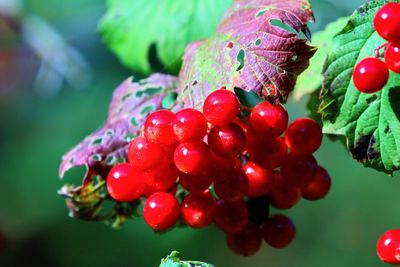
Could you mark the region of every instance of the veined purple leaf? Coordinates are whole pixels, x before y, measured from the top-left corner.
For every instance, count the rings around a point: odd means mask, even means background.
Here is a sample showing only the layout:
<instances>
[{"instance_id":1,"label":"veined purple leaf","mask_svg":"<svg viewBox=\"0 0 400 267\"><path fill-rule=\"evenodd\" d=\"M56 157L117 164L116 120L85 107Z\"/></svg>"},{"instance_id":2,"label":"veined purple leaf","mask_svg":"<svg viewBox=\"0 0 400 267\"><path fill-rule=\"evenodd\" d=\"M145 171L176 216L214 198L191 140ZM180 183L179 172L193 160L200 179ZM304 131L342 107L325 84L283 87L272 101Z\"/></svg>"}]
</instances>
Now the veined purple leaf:
<instances>
[{"instance_id":1,"label":"veined purple leaf","mask_svg":"<svg viewBox=\"0 0 400 267\"><path fill-rule=\"evenodd\" d=\"M232 91L236 86L247 91L253 91L263 98L272 98L285 102L289 94L293 90L297 76L307 68L311 56L315 53L316 49L308 44L306 39L299 38L297 34L274 24L278 21L298 32L309 33L306 23L314 20L310 4L307 0L236 0L228 10L220 23L216 33L210 38L190 44L186 50L180 76L180 94L177 101L182 106L200 107L204 98L212 91L224 86Z\"/></svg>"}]
</instances>

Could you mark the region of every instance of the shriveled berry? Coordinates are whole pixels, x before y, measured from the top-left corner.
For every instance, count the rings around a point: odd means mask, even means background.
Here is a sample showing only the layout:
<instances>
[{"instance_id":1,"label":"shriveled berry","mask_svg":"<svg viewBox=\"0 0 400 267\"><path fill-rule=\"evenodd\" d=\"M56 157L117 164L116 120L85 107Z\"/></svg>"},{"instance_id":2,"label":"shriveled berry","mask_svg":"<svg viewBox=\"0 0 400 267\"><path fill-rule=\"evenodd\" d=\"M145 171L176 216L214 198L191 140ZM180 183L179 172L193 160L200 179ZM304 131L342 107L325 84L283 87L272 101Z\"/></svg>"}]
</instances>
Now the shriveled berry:
<instances>
[{"instance_id":1,"label":"shriveled berry","mask_svg":"<svg viewBox=\"0 0 400 267\"><path fill-rule=\"evenodd\" d=\"M253 162L249 161L242 167L247 176L249 185L249 189L247 195L250 197L258 197L266 194L270 192L273 188L273 182L274 174L272 170L263 168Z\"/></svg>"},{"instance_id":2,"label":"shriveled berry","mask_svg":"<svg viewBox=\"0 0 400 267\"><path fill-rule=\"evenodd\" d=\"M159 110L150 114L147 118L144 124L144 136L149 142L170 145L176 142L174 135L173 125L175 118L175 114L168 110Z\"/></svg>"},{"instance_id":3,"label":"shriveled berry","mask_svg":"<svg viewBox=\"0 0 400 267\"><path fill-rule=\"evenodd\" d=\"M392 42L396 42L400 43L400 3L396 3L392 2L393 3L388 3L381 7L377 12L374 18L374 28L382 38L388 41Z\"/></svg>"},{"instance_id":4,"label":"shriveled berry","mask_svg":"<svg viewBox=\"0 0 400 267\"><path fill-rule=\"evenodd\" d=\"M213 221L216 208L216 202L210 193L193 193L187 195L182 202L181 207L181 212L183 221L189 226L193 228L202 228L210 225Z\"/></svg>"},{"instance_id":5,"label":"shriveled berry","mask_svg":"<svg viewBox=\"0 0 400 267\"><path fill-rule=\"evenodd\" d=\"M290 149L292 153L307 155L310 155L316 151L320 147L322 140L322 130L320 126L314 120L305 117L294 120L288 127L285 133L285 140L286 144Z\"/></svg>"},{"instance_id":6,"label":"shriveled berry","mask_svg":"<svg viewBox=\"0 0 400 267\"><path fill-rule=\"evenodd\" d=\"M246 203L242 200L230 202L223 201L222 199L217 202L217 207L214 219L215 224L223 231L227 233L233 233L241 231L245 227L249 221L249 214L248 209Z\"/></svg>"},{"instance_id":7,"label":"shriveled berry","mask_svg":"<svg viewBox=\"0 0 400 267\"><path fill-rule=\"evenodd\" d=\"M157 192L150 196L146 201L144 205L143 212L143 217L146 223L153 229L157 231L163 231L168 229L174 226L177 222L179 218L180 213L180 209L179 204L176 198L172 195L168 193L164 192Z\"/></svg>"},{"instance_id":8,"label":"shriveled berry","mask_svg":"<svg viewBox=\"0 0 400 267\"><path fill-rule=\"evenodd\" d=\"M151 143L147 141L144 137L137 137L129 143L128 152L128 159L132 166L140 170L144 170L152 168L159 164L163 158L163 151L162 147L158 144Z\"/></svg>"},{"instance_id":9,"label":"shriveled berry","mask_svg":"<svg viewBox=\"0 0 400 267\"><path fill-rule=\"evenodd\" d=\"M212 151L216 154L222 157L234 157L238 155L242 152L245 147L246 143L246 138L245 133L240 126L234 123L230 123L229 125L223 126L216 126L211 129L208 135L208 143Z\"/></svg>"},{"instance_id":10,"label":"shriveled berry","mask_svg":"<svg viewBox=\"0 0 400 267\"><path fill-rule=\"evenodd\" d=\"M123 202L128 202L136 200L143 194L145 188L144 173L133 168L129 163L122 163L116 165L112 168L108 174L107 179L107 189L112 198L118 201Z\"/></svg>"},{"instance_id":11,"label":"shriveled berry","mask_svg":"<svg viewBox=\"0 0 400 267\"><path fill-rule=\"evenodd\" d=\"M203 109L203 113L208 122L216 126L222 126L227 125L233 121L240 112L240 104L238 99L234 93L228 90L224 89L220 89L213 92L207 96L204 102Z\"/></svg>"},{"instance_id":12,"label":"shriveled berry","mask_svg":"<svg viewBox=\"0 0 400 267\"><path fill-rule=\"evenodd\" d=\"M328 193L330 189L331 185L331 180L330 176L326 170L322 167L319 166L316 171L315 175L311 181L307 186L302 189L302 197L308 200L318 200L324 198Z\"/></svg>"},{"instance_id":13,"label":"shriveled berry","mask_svg":"<svg viewBox=\"0 0 400 267\"><path fill-rule=\"evenodd\" d=\"M249 183L247 177L242 168L234 168L233 170L224 172L217 175L214 181L214 189L219 198L228 201L234 201L242 199L247 193L249 189Z\"/></svg>"},{"instance_id":14,"label":"shriveled berry","mask_svg":"<svg viewBox=\"0 0 400 267\"><path fill-rule=\"evenodd\" d=\"M385 63L390 70L396 73L399 73L400 75L400 42L399 44L393 43L389 43L385 51L384 58L385 56Z\"/></svg>"},{"instance_id":15,"label":"shriveled berry","mask_svg":"<svg viewBox=\"0 0 400 267\"><path fill-rule=\"evenodd\" d=\"M250 117L250 124L255 131L271 138L280 136L286 129L288 124L288 114L282 105L278 104L274 105L268 102L267 100L256 105L252 111Z\"/></svg>"},{"instance_id":16,"label":"shriveled berry","mask_svg":"<svg viewBox=\"0 0 400 267\"><path fill-rule=\"evenodd\" d=\"M377 243L376 248L376 249L378 256L383 262L388 263L394 265L400 265L400 230L396 229L394 229L386 232L380 237Z\"/></svg>"},{"instance_id":17,"label":"shriveled berry","mask_svg":"<svg viewBox=\"0 0 400 267\"><path fill-rule=\"evenodd\" d=\"M236 233L227 234L227 243L229 248L235 253L242 256L249 256L253 255L257 253L261 247L262 239L261 232L257 225L253 224L254 223L249 222L242 230Z\"/></svg>"},{"instance_id":18,"label":"shriveled berry","mask_svg":"<svg viewBox=\"0 0 400 267\"><path fill-rule=\"evenodd\" d=\"M188 108L178 111L175 116L174 127L175 138L180 142L195 141L201 140L207 132L207 122L203 114L199 110Z\"/></svg>"},{"instance_id":19,"label":"shriveled berry","mask_svg":"<svg viewBox=\"0 0 400 267\"><path fill-rule=\"evenodd\" d=\"M204 191L209 188L212 183L213 179L211 175L207 173L202 174L198 175L194 175L182 173L180 173L179 177L179 181L183 188L192 193L200 193Z\"/></svg>"},{"instance_id":20,"label":"shriveled berry","mask_svg":"<svg viewBox=\"0 0 400 267\"><path fill-rule=\"evenodd\" d=\"M209 148L205 142L201 141L196 141L194 142L187 142L179 144L174 153L174 161L177 168L182 172L191 174L195 175L198 174L205 173L208 167L209 163L210 152Z\"/></svg>"},{"instance_id":21,"label":"shriveled berry","mask_svg":"<svg viewBox=\"0 0 400 267\"><path fill-rule=\"evenodd\" d=\"M261 229L265 242L274 248L283 248L287 246L291 243L295 236L296 230L295 226L291 219L284 215L278 214L274 215L267 220Z\"/></svg>"},{"instance_id":22,"label":"shriveled berry","mask_svg":"<svg viewBox=\"0 0 400 267\"><path fill-rule=\"evenodd\" d=\"M389 73L388 68L385 63L378 58L370 57L364 59L357 64L354 70L353 75L353 80L354 84L358 91L365 93L374 93L380 90L385 86L387 82L389 77Z\"/></svg>"}]
</instances>

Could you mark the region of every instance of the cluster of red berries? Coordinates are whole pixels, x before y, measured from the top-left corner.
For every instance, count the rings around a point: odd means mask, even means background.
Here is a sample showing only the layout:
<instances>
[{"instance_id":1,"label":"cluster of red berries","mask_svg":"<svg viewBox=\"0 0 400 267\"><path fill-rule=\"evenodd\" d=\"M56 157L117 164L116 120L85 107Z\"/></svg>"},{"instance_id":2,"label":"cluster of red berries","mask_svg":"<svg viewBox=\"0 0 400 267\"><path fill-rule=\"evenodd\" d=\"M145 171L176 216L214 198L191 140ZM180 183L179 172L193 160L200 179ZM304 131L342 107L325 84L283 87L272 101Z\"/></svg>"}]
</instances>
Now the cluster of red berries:
<instances>
[{"instance_id":1,"label":"cluster of red berries","mask_svg":"<svg viewBox=\"0 0 400 267\"><path fill-rule=\"evenodd\" d=\"M111 170L107 179L107 188L110 195L118 201L127 202L146 197L142 214L147 224L156 231L164 231L173 227L180 218L188 226L194 228L202 228L214 223L227 234L227 245L236 253L247 256L255 253L260 249L262 238L273 248L283 248L293 240L295 233L295 226L289 218L283 215L269 216L269 204L278 209L289 209L299 202L302 197L309 200L317 200L323 198L329 192L331 181L329 175L324 168L320 167L312 155L319 147L322 141L322 130L316 122L307 118L299 118L288 126L288 114L282 105L263 102L258 104L249 112L248 108L242 110L238 99L234 93L225 89L220 89L211 93L205 100L202 112L190 108L181 110L176 113L166 110L155 111L147 117L143 130L143 136L135 138L130 144L128 150L128 163L116 164ZM176 191L178 186L183 189L184 197Z\"/></svg>"},{"instance_id":2,"label":"cluster of red berries","mask_svg":"<svg viewBox=\"0 0 400 267\"><path fill-rule=\"evenodd\" d=\"M353 79L355 87L361 92L366 93L374 93L382 89L387 83L389 76L389 69L394 72L400 74L400 3L391 2L386 4L379 9L374 18L374 28L379 35L388 42L375 50L375 57L368 57L359 62L356 66L353 73ZM379 57L379 51L381 48L385 48L384 56L385 62L381 61Z\"/></svg>"}]
</instances>

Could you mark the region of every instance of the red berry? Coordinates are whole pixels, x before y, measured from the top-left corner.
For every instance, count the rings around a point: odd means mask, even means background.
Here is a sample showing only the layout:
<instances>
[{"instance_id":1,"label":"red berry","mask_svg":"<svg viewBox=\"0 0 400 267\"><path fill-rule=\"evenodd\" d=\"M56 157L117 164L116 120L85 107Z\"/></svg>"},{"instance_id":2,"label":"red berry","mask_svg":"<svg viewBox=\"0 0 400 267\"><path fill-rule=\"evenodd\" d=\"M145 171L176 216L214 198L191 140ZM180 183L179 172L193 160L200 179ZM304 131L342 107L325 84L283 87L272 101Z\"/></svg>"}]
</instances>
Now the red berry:
<instances>
[{"instance_id":1,"label":"red berry","mask_svg":"<svg viewBox=\"0 0 400 267\"><path fill-rule=\"evenodd\" d=\"M260 228L256 225L250 222L239 232L230 234L227 235L227 243L229 248L234 252L239 255L244 256L250 256L255 254L261 247L262 240Z\"/></svg>"},{"instance_id":2,"label":"red berry","mask_svg":"<svg viewBox=\"0 0 400 267\"><path fill-rule=\"evenodd\" d=\"M183 221L189 226L193 228L202 228L207 226L213 222L215 212L216 208L216 202L212 196L208 193L198 193L196 194L190 194L186 196L182 202L181 207L181 212Z\"/></svg>"},{"instance_id":3,"label":"red berry","mask_svg":"<svg viewBox=\"0 0 400 267\"><path fill-rule=\"evenodd\" d=\"M107 189L112 198L118 201L123 202L128 202L136 200L143 194L145 188L144 173L133 168L129 163L123 163L114 166L108 174L107 179Z\"/></svg>"},{"instance_id":4,"label":"red berry","mask_svg":"<svg viewBox=\"0 0 400 267\"><path fill-rule=\"evenodd\" d=\"M204 102L203 111L204 115L208 122L216 126L222 126L227 125L233 121L240 112L240 105L239 101L234 93L228 90L224 89L220 89L215 91L208 95Z\"/></svg>"},{"instance_id":5,"label":"red berry","mask_svg":"<svg viewBox=\"0 0 400 267\"><path fill-rule=\"evenodd\" d=\"M274 169L281 166L287 154L287 147L283 138L280 137L274 138L257 137L255 142L252 146L248 147L248 152L251 160L264 168L270 169Z\"/></svg>"},{"instance_id":6,"label":"red berry","mask_svg":"<svg viewBox=\"0 0 400 267\"><path fill-rule=\"evenodd\" d=\"M223 173L218 174L214 181L214 189L219 198L228 201L234 201L242 199L247 193L249 189L249 183L247 177L242 168L235 168L232 170L227 170Z\"/></svg>"},{"instance_id":7,"label":"red berry","mask_svg":"<svg viewBox=\"0 0 400 267\"><path fill-rule=\"evenodd\" d=\"M382 38L388 41L392 42L396 42L400 43L400 3L387 3L379 9L374 18L374 28Z\"/></svg>"},{"instance_id":8,"label":"red berry","mask_svg":"<svg viewBox=\"0 0 400 267\"><path fill-rule=\"evenodd\" d=\"M182 172L191 174L195 175L197 174L206 173L207 168L209 163L210 152L209 148L205 142L201 141L194 142L190 142L182 143L176 148L174 155L174 161L177 168Z\"/></svg>"},{"instance_id":9,"label":"red berry","mask_svg":"<svg viewBox=\"0 0 400 267\"><path fill-rule=\"evenodd\" d=\"M234 121L236 124L240 126L245 133L246 145L247 148L253 144L254 144L256 138L256 134L254 130L248 123L248 121L244 122L244 121L238 118L237 117Z\"/></svg>"},{"instance_id":10,"label":"red berry","mask_svg":"<svg viewBox=\"0 0 400 267\"><path fill-rule=\"evenodd\" d=\"M173 125L175 118L175 114L168 110L159 110L150 114L147 118L144 124L144 136L149 142L170 145L176 142L174 135Z\"/></svg>"},{"instance_id":11,"label":"red berry","mask_svg":"<svg viewBox=\"0 0 400 267\"><path fill-rule=\"evenodd\" d=\"M137 137L129 144L128 151L128 159L132 166L140 170L149 169L156 166L162 161L163 157L163 150L160 145L148 142L144 137Z\"/></svg>"},{"instance_id":12,"label":"red berry","mask_svg":"<svg viewBox=\"0 0 400 267\"><path fill-rule=\"evenodd\" d=\"M164 192L158 192L151 195L146 201L144 205L143 212L143 217L147 224L153 229L157 231L163 231L168 229L174 226L177 222L179 218L180 213L180 209L179 204L176 198L172 195L168 193Z\"/></svg>"},{"instance_id":13,"label":"red berry","mask_svg":"<svg viewBox=\"0 0 400 267\"><path fill-rule=\"evenodd\" d=\"M377 243L376 248L378 256L383 262L388 263L394 265L400 265L400 230L394 229L395 230L390 230L384 233L379 239Z\"/></svg>"},{"instance_id":14,"label":"red berry","mask_svg":"<svg viewBox=\"0 0 400 267\"><path fill-rule=\"evenodd\" d=\"M275 208L283 210L285 209L289 209L296 205L300 200L301 198L301 190L297 188L278 188L271 193L270 197L271 199L271 203Z\"/></svg>"},{"instance_id":15,"label":"red berry","mask_svg":"<svg viewBox=\"0 0 400 267\"><path fill-rule=\"evenodd\" d=\"M277 137L281 135L286 129L288 124L288 114L282 105L278 104L274 105L268 102L267 100L256 105L252 111L250 117L250 124L255 131L269 137Z\"/></svg>"},{"instance_id":16,"label":"red berry","mask_svg":"<svg viewBox=\"0 0 400 267\"><path fill-rule=\"evenodd\" d=\"M249 161L242 167L247 176L249 184L249 189L247 195L250 197L259 197L268 193L272 190L273 186L273 182L274 174L272 170L266 169L261 167L253 162Z\"/></svg>"},{"instance_id":17,"label":"red berry","mask_svg":"<svg viewBox=\"0 0 400 267\"><path fill-rule=\"evenodd\" d=\"M155 168L144 171L146 184L157 192L160 191L167 191L175 184L178 177L178 171L175 166L173 162L166 160L164 160L160 165Z\"/></svg>"},{"instance_id":18,"label":"red berry","mask_svg":"<svg viewBox=\"0 0 400 267\"><path fill-rule=\"evenodd\" d=\"M358 91L365 93L374 93L382 89L386 84L388 80L389 76L389 72L387 67L385 63L378 58L369 57L364 59L357 64L354 70L353 75L353 80L354 84Z\"/></svg>"},{"instance_id":19,"label":"red berry","mask_svg":"<svg viewBox=\"0 0 400 267\"><path fill-rule=\"evenodd\" d=\"M281 181L280 186L287 187L296 187L301 188L307 185L313 178L317 170L318 166L317 162L313 156L306 156L289 153L286 157L284 162L281 167L281 173L282 177Z\"/></svg>"},{"instance_id":20,"label":"red berry","mask_svg":"<svg viewBox=\"0 0 400 267\"><path fill-rule=\"evenodd\" d=\"M307 155L310 155L316 151L320 147L322 140L322 130L320 126L313 120L309 118L303 118L295 119L288 127L285 133L285 140L286 144L290 149L292 153Z\"/></svg>"},{"instance_id":21,"label":"red berry","mask_svg":"<svg viewBox=\"0 0 400 267\"><path fill-rule=\"evenodd\" d=\"M400 45L398 44L393 43L389 43L385 51L384 58L385 56L385 62L388 68L392 71L400 74Z\"/></svg>"},{"instance_id":22,"label":"red berry","mask_svg":"<svg viewBox=\"0 0 400 267\"><path fill-rule=\"evenodd\" d=\"M309 184L304 188L302 190L302 197L308 200L317 200L321 199L325 197L329 191L331 186L331 179L328 173L324 168L319 166L313 178Z\"/></svg>"},{"instance_id":23,"label":"red berry","mask_svg":"<svg viewBox=\"0 0 400 267\"><path fill-rule=\"evenodd\" d=\"M179 176L179 181L183 188L184 188L191 193L200 193L208 189L212 183L212 176L211 176L207 173L198 175L194 175L182 173Z\"/></svg>"},{"instance_id":24,"label":"red berry","mask_svg":"<svg viewBox=\"0 0 400 267\"><path fill-rule=\"evenodd\" d=\"M249 212L246 203L242 200L230 202L223 201L222 199L217 202L217 208L215 213L214 220L215 224L223 231L227 233L233 233L241 231L245 227L249 221Z\"/></svg>"},{"instance_id":25,"label":"red berry","mask_svg":"<svg viewBox=\"0 0 400 267\"><path fill-rule=\"evenodd\" d=\"M208 135L208 144L213 152L218 155L222 157L234 157L240 154L243 150L246 144L246 139L245 133L240 126L234 123L224 126L216 126L211 129Z\"/></svg>"},{"instance_id":26,"label":"red berry","mask_svg":"<svg viewBox=\"0 0 400 267\"><path fill-rule=\"evenodd\" d=\"M261 229L263 237L266 243L275 248L283 248L287 246L291 243L294 238L296 231L294 223L287 217L283 215L278 214L274 215L267 220Z\"/></svg>"},{"instance_id":27,"label":"red berry","mask_svg":"<svg viewBox=\"0 0 400 267\"><path fill-rule=\"evenodd\" d=\"M174 127L175 138L180 142L195 141L201 140L207 132L207 122L203 114L199 111L191 108L187 108L177 112L175 116Z\"/></svg>"}]
</instances>

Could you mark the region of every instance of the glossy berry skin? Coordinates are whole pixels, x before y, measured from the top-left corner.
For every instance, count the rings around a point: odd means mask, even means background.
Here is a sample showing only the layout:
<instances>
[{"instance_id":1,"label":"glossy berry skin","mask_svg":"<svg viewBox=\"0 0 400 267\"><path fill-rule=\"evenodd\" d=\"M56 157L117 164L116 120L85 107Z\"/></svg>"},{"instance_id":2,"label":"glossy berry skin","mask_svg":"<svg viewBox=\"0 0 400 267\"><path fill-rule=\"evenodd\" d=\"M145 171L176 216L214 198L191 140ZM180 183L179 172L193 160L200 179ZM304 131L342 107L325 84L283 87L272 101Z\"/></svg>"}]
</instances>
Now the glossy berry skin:
<instances>
[{"instance_id":1,"label":"glossy berry skin","mask_svg":"<svg viewBox=\"0 0 400 267\"><path fill-rule=\"evenodd\" d=\"M315 175L311 181L307 186L302 189L302 195L304 199L310 200L312 201L319 200L325 197L328 193L330 189L331 185L331 180L330 176L326 170L322 167L319 166L316 171Z\"/></svg>"},{"instance_id":2,"label":"glossy berry skin","mask_svg":"<svg viewBox=\"0 0 400 267\"><path fill-rule=\"evenodd\" d=\"M222 126L227 125L233 121L236 118L240 111L240 104L238 99L234 93L228 90L224 89L220 89L215 91L208 95L204 102L203 109L203 113L206 119L210 123L215 126Z\"/></svg>"},{"instance_id":3,"label":"glossy berry skin","mask_svg":"<svg viewBox=\"0 0 400 267\"><path fill-rule=\"evenodd\" d=\"M128 159L132 166L137 169L142 170L150 169L158 165L162 161L163 157L163 150L160 145L148 142L144 137L137 137L129 143L128 152Z\"/></svg>"},{"instance_id":4,"label":"glossy berry skin","mask_svg":"<svg viewBox=\"0 0 400 267\"><path fill-rule=\"evenodd\" d=\"M300 201L301 197L301 190L298 188L278 188L271 193L270 197L272 206L273 206L278 209L284 210L289 209L293 207Z\"/></svg>"},{"instance_id":5,"label":"glossy berry skin","mask_svg":"<svg viewBox=\"0 0 400 267\"><path fill-rule=\"evenodd\" d=\"M309 118L304 117L295 120L290 124L285 132L285 139L286 145L290 148L291 152L297 154L310 155L316 151L320 147L322 140L323 135L321 127L313 120Z\"/></svg>"},{"instance_id":6,"label":"glossy berry skin","mask_svg":"<svg viewBox=\"0 0 400 267\"><path fill-rule=\"evenodd\" d=\"M173 124L175 119L175 114L168 110L159 110L150 114L147 118L144 124L144 136L149 142L154 143L169 145L173 144L176 142L174 134Z\"/></svg>"},{"instance_id":7,"label":"glossy berry skin","mask_svg":"<svg viewBox=\"0 0 400 267\"><path fill-rule=\"evenodd\" d=\"M107 189L112 198L118 201L123 202L128 202L136 200L141 197L145 189L145 183L144 176L142 172L135 169L128 163L121 163L123 164L118 164L113 167L108 174L107 179Z\"/></svg>"},{"instance_id":8,"label":"glossy berry skin","mask_svg":"<svg viewBox=\"0 0 400 267\"><path fill-rule=\"evenodd\" d=\"M207 132L207 122L203 114L199 111L191 108L181 110L176 113L173 127L176 140L180 142L195 141L201 140Z\"/></svg>"},{"instance_id":9,"label":"glossy berry skin","mask_svg":"<svg viewBox=\"0 0 400 267\"><path fill-rule=\"evenodd\" d=\"M247 193L249 189L249 183L247 177L242 168L235 168L232 170L226 170L224 173L218 174L214 181L214 189L219 198L226 201L236 201L242 199Z\"/></svg>"},{"instance_id":10,"label":"glossy berry skin","mask_svg":"<svg viewBox=\"0 0 400 267\"><path fill-rule=\"evenodd\" d=\"M228 202L221 200L217 200L217 208L215 213L214 220L215 224L223 231L227 233L233 233L241 231L245 227L249 221L249 212L246 204L243 200Z\"/></svg>"},{"instance_id":11,"label":"glossy berry skin","mask_svg":"<svg viewBox=\"0 0 400 267\"><path fill-rule=\"evenodd\" d=\"M385 62L388 68L392 71L400 74L400 44L390 43L389 44L386 48L384 56L385 58Z\"/></svg>"},{"instance_id":12,"label":"glossy berry skin","mask_svg":"<svg viewBox=\"0 0 400 267\"><path fill-rule=\"evenodd\" d=\"M291 243L295 236L296 230L294 223L288 217L283 215L277 214L269 218L262 227L261 231L265 242L271 246L271 247L280 249L286 247Z\"/></svg>"},{"instance_id":13,"label":"glossy berry skin","mask_svg":"<svg viewBox=\"0 0 400 267\"><path fill-rule=\"evenodd\" d=\"M278 104L274 105L268 102L267 100L256 105L252 111L250 117L250 124L255 131L271 138L280 136L286 129L288 124L288 114L282 105Z\"/></svg>"},{"instance_id":14,"label":"glossy berry skin","mask_svg":"<svg viewBox=\"0 0 400 267\"><path fill-rule=\"evenodd\" d=\"M183 221L189 226L193 228L202 228L210 225L213 221L216 208L216 202L212 196L208 193L196 193L194 194L190 194L185 197L181 204L181 213Z\"/></svg>"},{"instance_id":15,"label":"glossy berry skin","mask_svg":"<svg viewBox=\"0 0 400 267\"><path fill-rule=\"evenodd\" d=\"M175 184L178 177L178 171L173 162L165 160L155 168L147 170L143 172L145 176L146 185L151 188L156 192L161 191L167 191Z\"/></svg>"},{"instance_id":16,"label":"glossy berry skin","mask_svg":"<svg viewBox=\"0 0 400 267\"><path fill-rule=\"evenodd\" d=\"M253 255L257 253L261 247L262 239L261 232L258 226L250 222L239 232L227 235L227 243L229 248L235 253L239 255L247 257Z\"/></svg>"},{"instance_id":17,"label":"glossy berry skin","mask_svg":"<svg viewBox=\"0 0 400 267\"><path fill-rule=\"evenodd\" d=\"M168 193L164 192L158 192L151 195L146 201L144 205L143 212L143 217L146 223L153 229L157 231L164 231L174 226L177 222L179 218L180 214L180 207L178 202L176 198L172 195Z\"/></svg>"},{"instance_id":18,"label":"glossy berry skin","mask_svg":"<svg viewBox=\"0 0 400 267\"><path fill-rule=\"evenodd\" d=\"M396 42L400 43L400 3L387 3L379 9L374 18L374 27L378 34L384 39L390 42Z\"/></svg>"},{"instance_id":19,"label":"glossy berry skin","mask_svg":"<svg viewBox=\"0 0 400 267\"><path fill-rule=\"evenodd\" d=\"M210 152L209 148L205 142L201 141L194 142L187 142L179 144L175 150L174 155L174 162L176 166L181 172L195 175L200 174L206 172L209 162Z\"/></svg>"},{"instance_id":20,"label":"glossy berry skin","mask_svg":"<svg viewBox=\"0 0 400 267\"><path fill-rule=\"evenodd\" d=\"M182 186L185 189L191 193L200 193L208 189L211 185L213 180L212 176L207 173L202 174L198 175L194 175L182 173L180 173L179 178L179 182Z\"/></svg>"},{"instance_id":21,"label":"glossy berry skin","mask_svg":"<svg viewBox=\"0 0 400 267\"><path fill-rule=\"evenodd\" d=\"M255 143L248 147L248 152L251 160L264 168L269 169L274 169L282 165L287 155L288 150L284 140L282 137L272 138L267 138L260 136L255 139Z\"/></svg>"},{"instance_id":22,"label":"glossy berry skin","mask_svg":"<svg viewBox=\"0 0 400 267\"><path fill-rule=\"evenodd\" d=\"M274 174L272 170L263 168L253 162L249 161L242 167L248 179L249 189L247 195L250 197L259 197L263 195L268 194L273 188L273 184Z\"/></svg>"},{"instance_id":23,"label":"glossy berry skin","mask_svg":"<svg viewBox=\"0 0 400 267\"><path fill-rule=\"evenodd\" d=\"M354 84L358 91L365 93L374 93L382 89L386 84L388 80L389 76L389 71L385 63L380 60L379 58L370 57L362 60L357 64L354 70L353 75L353 80Z\"/></svg>"},{"instance_id":24,"label":"glossy berry skin","mask_svg":"<svg viewBox=\"0 0 400 267\"><path fill-rule=\"evenodd\" d=\"M378 256L383 262L388 263L394 265L400 265L400 230L394 229L386 232L380 237L377 243L376 248Z\"/></svg>"},{"instance_id":25,"label":"glossy berry skin","mask_svg":"<svg viewBox=\"0 0 400 267\"><path fill-rule=\"evenodd\" d=\"M284 187L292 187L301 188L307 185L313 178L317 170L318 166L317 162L313 156L306 156L289 153L286 157L284 162L281 167L281 171L282 179L276 183L283 182L278 185Z\"/></svg>"},{"instance_id":26,"label":"glossy berry skin","mask_svg":"<svg viewBox=\"0 0 400 267\"><path fill-rule=\"evenodd\" d=\"M245 133L240 126L234 123L224 126L216 126L211 129L208 135L208 144L210 148L213 152L219 156L224 157L234 157L238 155L242 152L245 147L246 143L246 137Z\"/></svg>"}]
</instances>

